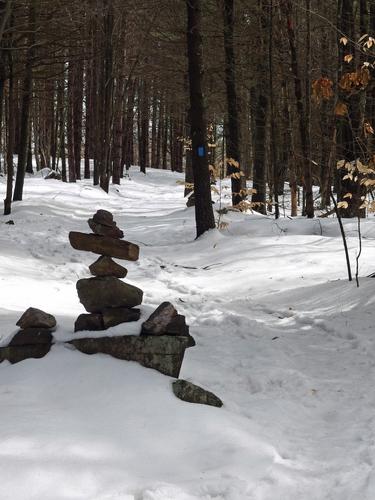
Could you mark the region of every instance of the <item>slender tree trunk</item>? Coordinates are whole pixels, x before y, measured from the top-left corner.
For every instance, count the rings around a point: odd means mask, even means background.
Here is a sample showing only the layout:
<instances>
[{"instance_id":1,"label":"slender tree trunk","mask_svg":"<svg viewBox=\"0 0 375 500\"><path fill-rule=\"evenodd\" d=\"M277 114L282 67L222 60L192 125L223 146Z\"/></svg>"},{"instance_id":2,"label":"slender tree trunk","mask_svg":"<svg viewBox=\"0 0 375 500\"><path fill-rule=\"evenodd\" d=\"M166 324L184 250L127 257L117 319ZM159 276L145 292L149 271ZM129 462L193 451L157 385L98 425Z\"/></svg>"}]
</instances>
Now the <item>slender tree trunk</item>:
<instances>
[{"instance_id":1,"label":"slender tree trunk","mask_svg":"<svg viewBox=\"0 0 375 500\"><path fill-rule=\"evenodd\" d=\"M190 97L190 112L192 147L192 157L194 181L195 207L196 228L197 238L206 231L215 227L215 223L211 198L210 175L208 165L206 135L206 125L204 113L204 103L202 89L203 66L202 53L201 22L201 0L186 0L187 12L187 32L188 66Z\"/></svg>"},{"instance_id":2,"label":"slender tree trunk","mask_svg":"<svg viewBox=\"0 0 375 500\"><path fill-rule=\"evenodd\" d=\"M123 135L123 122L121 113L122 109L122 102L124 98L125 84L123 78L119 77L116 82L115 99L114 119L113 132L113 174L112 178L113 184L120 184L120 180L122 171L121 166ZM121 75L122 71L122 65L120 65L119 72Z\"/></svg>"},{"instance_id":3,"label":"slender tree trunk","mask_svg":"<svg viewBox=\"0 0 375 500\"><path fill-rule=\"evenodd\" d=\"M134 164L134 110L135 102L136 82L134 79L130 84L128 81L128 91L126 107L125 129L124 138L123 149L124 159L123 164L124 162L127 171L129 170L132 164Z\"/></svg>"},{"instance_id":4,"label":"slender tree trunk","mask_svg":"<svg viewBox=\"0 0 375 500\"><path fill-rule=\"evenodd\" d=\"M275 214L275 218L278 219L280 215L279 208L279 199L278 201L279 191L280 169L277 159L276 146L276 127L274 98L273 83L274 68L273 55L273 40L274 18L274 9L273 0L270 0L269 11L269 29L268 52L268 64L269 86L270 116L270 166L273 177Z\"/></svg>"},{"instance_id":5,"label":"slender tree trunk","mask_svg":"<svg viewBox=\"0 0 375 500\"><path fill-rule=\"evenodd\" d=\"M225 83L226 87L228 123L227 134L227 173L231 178L232 204L237 205L246 198L246 181L241 167L240 148L240 127L236 84L235 65L234 42L234 0L224 0L224 37L225 59Z\"/></svg>"},{"instance_id":6,"label":"slender tree trunk","mask_svg":"<svg viewBox=\"0 0 375 500\"><path fill-rule=\"evenodd\" d=\"M75 81L76 71L74 67L76 63L71 59L69 62L68 75L68 99L67 122L67 138L68 156L68 160L69 182L76 182L77 178L77 174L74 155L75 151L74 142L74 103Z\"/></svg>"},{"instance_id":7,"label":"slender tree trunk","mask_svg":"<svg viewBox=\"0 0 375 500\"><path fill-rule=\"evenodd\" d=\"M8 124L7 122L8 135L6 159L7 169L7 178L6 197L4 200L4 215L9 215L11 212L13 182L14 167L13 164L13 155L15 130L14 123L14 86L13 69L12 54L8 53L9 67L9 79L8 102Z\"/></svg>"},{"instance_id":8,"label":"slender tree trunk","mask_svg":"<svg viewBox=\"0 0 375 500\"><path fill-rule=\"evenodd\" d=\"M28 26L29 24L28 47L25 65L25 75L22 87L22 97L21 120L20 141L18 161L16 179L13 197L14 201L21 201L23 196L23 188L26 169L28 148L29 144L30 118L32 95L33 76L32 72L33 60L35 56L36 19L36 4L35 0L31 0L29 7L29 15Z\"/></svg>"},{"instance_id":9,"label":"slender tree trunk","mask_svg":"<svg viewBox=\"0 0 375 500\"><path fill-rule=\"evenodd\" d=\"M311 161L309 147L309 129L305 114L306 110L303 103L302 80L301 80L299 64L298 65L296 38L295 33L292 16L292 4L291 0L285 0L281 4L286 21L291 65L291 69L294 81L294 88L300 137L303 160L304 183L306 198L306 214L308 218L314 218L314 212L312 182ZM310 13L307 14L309 18Z\"/></svg>"},{"instance_id":10,"label":"slender tree trunk","mask_svg":"<svg viewBox=\"0 0 375 500\"><path fill-rule=\"evenodd\" d=\"M160 96L159 103L157 131L156 145L155 158L155 163L154 167L159 169L160 168L161 158L161 146L162 134L163 112L163 103L161 95Z\"/></svg>"},{"instance_id":11,"label":"slender tree trunk","mask_svg":"<svg viewBox=\"0 0 375 500\"><path fill-rule=\"evenodd\" d=\"M166 100L164 106L163 126L162 131L163 131L162 138L162 167L163 169L167 169L167 162L168 140L168 108Z\"/></svg>"},{"instance_id":12,"label":"slender tree trunk","mask_svg":"<svg viewBox=\"0 0 375 500\"><path fill-rule=\"evenodd\" d=\"M157 93L156 88L154 83L153 88L152 108L151 129L151 167L155 168L156 164L156 159L157 139L157 116L158 112L157 107Z\"/></svg>"}]
</instances>

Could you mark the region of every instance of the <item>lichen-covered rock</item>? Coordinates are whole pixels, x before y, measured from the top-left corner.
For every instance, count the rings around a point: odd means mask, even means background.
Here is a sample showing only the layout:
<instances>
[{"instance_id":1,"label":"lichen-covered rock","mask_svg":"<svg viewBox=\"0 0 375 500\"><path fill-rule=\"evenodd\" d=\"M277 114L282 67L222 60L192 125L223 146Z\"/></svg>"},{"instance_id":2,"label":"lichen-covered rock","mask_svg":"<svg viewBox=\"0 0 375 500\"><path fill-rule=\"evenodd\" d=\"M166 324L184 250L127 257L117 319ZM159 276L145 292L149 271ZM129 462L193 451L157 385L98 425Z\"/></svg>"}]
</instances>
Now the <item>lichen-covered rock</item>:
<instances>
[{"instance_id":1,"label":"lichen-covered rock","mask_svg":"<svg viewBox=\"0 0 375 500\"><path fill-rule=\"evenodd\" d=\"M142 325L141 335L164 335L166 331L167 327L171 322L177 315L177 311L173 305L169 302L164 302L157 307L157 308L150 316Z\"/></svg>"},{"instance_id":2,"label":"lichen-covered rock","mask_svg":"<svg viewBox=\"0 0 375 500\"><path fill-rule=\"evenodd\" d=\"M89 266L90 271L93 276L101 276L103 277L107 276L111 276L119 278L125 278L128 272L126 268L120 265L113 261L111 257L105 256L100 256L94 263Z\"/></svg>"},{"instance_id":3,"label":"lichen-covered rock","mask_svg":"<svg viewBox=\"0 0 375 500\"><path fill-rule=\"evenodd\" d=\"M69 233L69 240L72 247L77 250L88 251L98 254L131 261L136 261L139 257L139 247L133 243L115 238L93 234L89 234L73 231Z\"/></svg>"},{"instance_id":4,"label":"lichen-covered rock","mask_svg":"<svg viewBox=\"0 0 375 500\"><path fill-rule=\"evenodd\" d=\"M74 329L75 332L88 330L89 331L100 331L105 329L103 320L103 316L97 313L95 314L83 314L79 315L75 322Z\"/></svg>"},{"instance_id":5,"label":"lichen-covered rock","mask_svg":"<svg viewBox=\"0 0 375 500\"><path fill-rule=\"evenodd\" d=\"M131 308L142 304L143 291L135 286L125 283L118 279L113 277L94 277L96 278L81 279L77 281L76 287L80 301L88 312L95 313L100 313L108 308L119 307Z\"/></svg>"},{"instance_id":6,"label":"lichen-covered rock","mask_svg":"<svg viewBox=\"0 0 375 500\"><path fill-rule=\"evenodd\" d=\"M117 308L108 308L103 311L102 316L105 329L127 322L131 322L138 321L140 317L140 309L121 308L115 307Z\"/></svg>"},{"instance_id":7,"label":"lichen-covered rock","mask_svg":"<svg viewBox=\"0 0 375 500\"><path fill-rule=\"evenodd\" d=\"M30 328L46 328L51 329L56 327L56 320L54 316L36 308L30 307L23 314L17 322L16 325L23 329Z\"/></svg>"},{"instance_id":8,"label":"lichen-covered rock","mask_svg":"<svg viewBox=\"0 0 375 500\"><path fill-rule=\"evenodd\" d=\"M29 329L19 330L12 339L8 346L0 348L0 362L7 360L13 364L29 358L42 358L48 353L51 347L53 338L51 330L42 328L27 328Z\"/></svg>"},{"instance_id":9,"label":"lichen-covered rock","mask_svg":"<svg viewBox=\"0 0 375 500\"><path fill-rule=\"evenodd\" d=\"M185 380L181 379L173 382L172 386L175 396L184 401L192 403L203 404L218 407L222 407L223 403L215 394Z\"/></svg>"},{"instance_id":10,"label":"lichen-covered rock","mask_svg":"<svg viewBox=\"0 0 375 500\"><path fill-rule=\"evenodd\" d=\"M138 362L145 367L152 368L166 375L178 378L186 347L186 337L181 337L165 336L149 337L131 336L127 336L75 339L69 342L80 351L87 354L93 354L102 353L107 354L119 359Z\"/></svg>"}]
</instances>

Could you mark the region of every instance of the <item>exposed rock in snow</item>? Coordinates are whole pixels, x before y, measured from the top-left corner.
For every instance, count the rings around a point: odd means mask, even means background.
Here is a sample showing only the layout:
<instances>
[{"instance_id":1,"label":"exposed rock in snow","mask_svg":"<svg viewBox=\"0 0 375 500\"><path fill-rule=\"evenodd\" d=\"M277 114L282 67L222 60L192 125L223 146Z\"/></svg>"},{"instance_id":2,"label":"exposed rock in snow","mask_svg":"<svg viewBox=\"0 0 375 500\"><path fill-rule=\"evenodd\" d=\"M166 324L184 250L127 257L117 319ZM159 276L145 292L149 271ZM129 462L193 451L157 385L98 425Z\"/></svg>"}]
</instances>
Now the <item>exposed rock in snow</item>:
<instances>
[{"instance_id":1,"label":"exposed rock in snow","mask_svg":"<svg viewBox=\"0 0 375 500\"><path fill-rule=\"evenodd\" d=\"M37 308L29 307L23 314L17 322L16 325L23 329L28 328L47 328L51 329L56 327L56 320L54 316L41 310Z\"/></svg>"},{"instance_id":2,"label":"exposed rock in snow","mask_svg":"<svg viewBox=\"0 0 375 500\"><path fill-rule=\"evenodd\" d=\"M173 391L175 396L184 401L191 403L203 404L211 406L219 407L223 407L223 402L216 395L211 392L206 390L201 387L182 379L180 379L172 383Z\"/></svg>"}]
</instances>

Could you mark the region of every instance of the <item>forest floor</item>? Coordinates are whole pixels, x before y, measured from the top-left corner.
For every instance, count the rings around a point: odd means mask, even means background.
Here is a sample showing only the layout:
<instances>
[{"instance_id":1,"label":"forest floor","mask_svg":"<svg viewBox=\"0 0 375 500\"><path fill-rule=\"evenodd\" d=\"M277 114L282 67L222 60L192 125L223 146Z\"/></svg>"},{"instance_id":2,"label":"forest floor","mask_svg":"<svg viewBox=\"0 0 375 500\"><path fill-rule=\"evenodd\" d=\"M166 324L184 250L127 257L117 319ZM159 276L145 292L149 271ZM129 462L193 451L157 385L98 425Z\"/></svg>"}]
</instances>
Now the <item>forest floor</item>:
<instances>
[{"instance_id":1,"label":"forest floor","mask_svg":"<svg viewBox=\"0 0 375 500\"><path fill-rule=\"evenodd\" d=\"M146 176L134 171L119 187L111 186L109 196L86 180L73 185L38 177L26 179L24 201L14 204L12 215L0 219L0 343L5 345L16 330L15 323L28 306L38 307L55 315L59 325L55 335L59 341L73 337L74 320L83 310L74 288L78 278L88 276L88 266L96 256L71 249L67 236L70 230L89 232L86 221L99 207L112 211L127 240L140 244L140 261L128 264L128 281L145 290L141 321L162 301L170 300L186 318L198 345L187 350L180 376L213 391L225 402L222 409L185 403L173 397L171 379L154 371L102 355L88 357L57 343L45 358L0 366L0 500L371 500L375 499L375 280L365 277L375 271L375 218L362 222L363 248L359 269L360 287L347 281L342 243L336 219L283 218L276 222L272 217L230 212L222 217L228 227L211 231L195 242L194 208L186 208L180 174L150 170ZM358 245L356 220L345 221L353 265ZM108 335L138 332L140 323L110 328ZM0 191L4 198L5 180L1 178ZM5 224L11 218L15 225Z\"/></svg>"}]
</instances>

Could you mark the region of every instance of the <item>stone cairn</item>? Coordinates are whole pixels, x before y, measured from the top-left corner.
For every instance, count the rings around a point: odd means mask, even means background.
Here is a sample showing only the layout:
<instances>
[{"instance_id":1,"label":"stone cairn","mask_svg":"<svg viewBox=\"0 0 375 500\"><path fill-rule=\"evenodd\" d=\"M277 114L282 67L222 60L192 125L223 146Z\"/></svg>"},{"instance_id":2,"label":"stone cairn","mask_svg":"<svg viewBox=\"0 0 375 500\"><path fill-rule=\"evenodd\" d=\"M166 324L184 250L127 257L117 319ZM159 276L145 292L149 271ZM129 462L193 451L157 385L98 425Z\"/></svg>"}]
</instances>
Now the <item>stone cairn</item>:
<instances>
[{"instance_id":1,"label":"stone cairn","mask_svg":"<svg viewBox=\"0 0 375 500\"><path fill-rule=\"evenodd\" d=\"M116 263L113 258L135 261L139 258L139 247L133 243L123 240L124 234L117 226L112 214L105 210L98 210L93 217L88 220L88 224L93 233L89 234L77 232L69 232L69 239L73 249L92 252L101 256L89 266L90 272L95 277L78 280L76 287L80 301L88 313L79 315L75 323L75 332L85 330L104 330L122 323L140 320L140 309L134 308L142 303L143 291L136 287L122 281L126 276L128 272L126 268Z\"/></svg>"},{"instance_id":2,"label":"stone cairn","mask_svg":"<svg viewBox=\"0 0 375 500\"><path fill-rule=\"evenodd\" d=\"M79 298L87 313L79 316L75 323L75 332L104 330L123 323L140 320L140 311L137 307L142 303L144 291L121 280L127 276L127 269L115 262L113 258L135 261L139 258L139 246L124 240L124 234L117 226L111 213L105 210L99 210L88 221L92 234L69 232L69 240L74 249L92 252L101 256L89 268L93 277L78 280L76 286ZM92 338L85 336L71 340L68 342L81 352L87 354L105 353L121 360L134 361L172 377L178 378L186 349L195 345L184 316L179 314L174 306L169 302L163 302L142 324L138 335L109 336ZM29 358L40 358L46 355L54 342L53 333L56 328L56 320L52 315L35 308L28 308L16 324L21 328L13 337L7 346L0 347L0 363L6 359L13 364ZM212 393L185 380L178 380L173 383L173 391L176 396L186 402L205 404L220 407L224 403Z\"/></svg>"},{"instance_id":3,"label":"stone cairn","mask_svg":"<svg viewBox=\"0 0 375 500\"><path fill-rule=\"evenodd\" d=\"M29 307L22 315L16 324L20 328L13 337L7 346L0 348L0 362L7 360L12 363L16 363L28 358L39 358L43 357L49 352L53 339L52 333L56 330L56 320L54 316L36 308Z\"/></svg>"}]
</instances>

